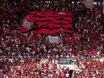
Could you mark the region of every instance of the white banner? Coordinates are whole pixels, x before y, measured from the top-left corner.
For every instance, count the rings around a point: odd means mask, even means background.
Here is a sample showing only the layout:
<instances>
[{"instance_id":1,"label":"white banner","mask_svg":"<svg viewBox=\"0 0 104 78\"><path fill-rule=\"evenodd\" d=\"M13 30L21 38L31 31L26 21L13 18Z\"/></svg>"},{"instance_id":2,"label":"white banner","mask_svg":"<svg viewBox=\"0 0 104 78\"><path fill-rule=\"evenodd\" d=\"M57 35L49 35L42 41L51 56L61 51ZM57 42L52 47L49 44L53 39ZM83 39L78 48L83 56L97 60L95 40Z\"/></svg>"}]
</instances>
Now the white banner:
<instances>
[{"instance_id":1,"label":"white banner","mask_svg":"<svg viewBox=\"0 0 104 78\"><path fill-rule=\"evenodd\" d=\"M59 44L61 41L59 36L47 36L47 38L46 39L50 42L48 43L52 43Z\"/></svg>"},{"instance_id":2,"label":"white banner","mask_svg":"<svg viewBox=\"0 0 104 78\"><path fill-rule=\"evenodd\" d=\"M84 5L85 3L86 8L88 8L92 9L93 8L93 4L94 0L84 0Z\"/></svg>"},{"instance_id":3,"label":"white banner","mask_svg":"<svg viewBox=\"0 0 104 78\"><path fill-rule=\"evenodd\" d=\"M57 64L57 67L62 69L62 68L66 69L69 68L71 70L80 71L80 70L77 65L65 64Z\"/></svg>"}]
</instances>

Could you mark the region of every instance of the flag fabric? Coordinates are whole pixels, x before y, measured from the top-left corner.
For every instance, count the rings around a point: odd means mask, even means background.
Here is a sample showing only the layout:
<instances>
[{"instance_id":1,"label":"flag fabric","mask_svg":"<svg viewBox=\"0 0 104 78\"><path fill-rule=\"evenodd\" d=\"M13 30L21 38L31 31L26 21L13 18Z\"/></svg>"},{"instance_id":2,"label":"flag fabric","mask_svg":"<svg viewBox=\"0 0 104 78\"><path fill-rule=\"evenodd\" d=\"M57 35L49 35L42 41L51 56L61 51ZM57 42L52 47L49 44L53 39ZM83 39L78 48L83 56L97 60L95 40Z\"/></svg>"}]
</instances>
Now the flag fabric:
<instances>
[{"instance_id":1,"label":"flag fabric","mask_svg":"<svg viewBox=\"0 0 104 78\"><path fill-rule=\"evenodd\" d=\"M51 34L60 33L61 32L61 28L63 32L68 33L73 32L72 19L72 12L30 12L26 17L25 16L21 22L21 26L19 26L20 31L23 32L27 32L27 31L32 29L32 32L40 34Z\"/></svg>"}]
</instances>

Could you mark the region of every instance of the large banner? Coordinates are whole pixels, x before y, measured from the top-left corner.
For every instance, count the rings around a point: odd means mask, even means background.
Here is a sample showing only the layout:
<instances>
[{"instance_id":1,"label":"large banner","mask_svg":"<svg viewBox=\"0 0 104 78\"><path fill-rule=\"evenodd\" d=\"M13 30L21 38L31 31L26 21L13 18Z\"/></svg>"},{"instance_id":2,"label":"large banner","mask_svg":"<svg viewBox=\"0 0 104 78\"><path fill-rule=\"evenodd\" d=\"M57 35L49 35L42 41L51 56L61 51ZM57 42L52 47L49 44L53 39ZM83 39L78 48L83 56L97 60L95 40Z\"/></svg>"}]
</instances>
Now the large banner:
<instances>
[{"instance_id":1,"label":"large banner","mask_svg":"<svg viewBox=\"0 0 104 78\"><path fill-rule=\"evenodd\" d=\"M35 33L40 34L54 34L62 32L68 33L69 33L73 32L72 21L72 12L30 12L27 16L23 18L21 22L21 26L19 26L20 31L23 32L28 32L26 31L31 30ZM62 28L62 31L61 30Z\"/></svg>"}]
</instances>

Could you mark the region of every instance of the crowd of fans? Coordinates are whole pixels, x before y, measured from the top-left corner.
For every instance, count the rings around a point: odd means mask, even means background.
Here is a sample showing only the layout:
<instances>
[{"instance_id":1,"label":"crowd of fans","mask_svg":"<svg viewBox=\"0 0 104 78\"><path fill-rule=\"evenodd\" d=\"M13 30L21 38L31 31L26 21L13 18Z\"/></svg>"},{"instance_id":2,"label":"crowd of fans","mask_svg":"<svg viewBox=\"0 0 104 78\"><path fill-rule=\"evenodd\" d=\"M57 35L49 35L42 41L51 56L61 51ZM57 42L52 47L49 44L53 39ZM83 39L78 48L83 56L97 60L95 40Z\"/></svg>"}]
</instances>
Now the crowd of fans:
<instances>
[{"instance_id":1,"label":"crowd of fans","mask_svg":"<svg viewBox=\"0 0 104 78\"><path fill-rule=\"evenodd\" d=\"M58 6L57 2L58 1L54 2L54 7L53 8L49 8L49 6L53 7L53 5L49 5L48 2L44 3L44 1L34 2L34 0L15 0L11 2L8 0L0 0L0 27L0 78L49 78L65 78L65 76L69 78L70 74L70 69L58 69L56 63L55 65L55 60L60 57L76 57L77 59L77 63L76 63L81 71L74 73L75 77L78 78L103 78L104 76L104 60L100 60L104 58L104 39L103 26L101 23L102 19L100 14L95 14L92 10L85 8L83 8L85 9L80 11L79 15L77 15L77 21L75 21L75 27L79 28L78 29L77 32L71 33L65 33L65 34L62 40L63 40L63 44L50 44L46 39L47 35L39 34L34 34L34 33L30 31L25 33L21 33L18 28L18 23L17 23L20 18L20 16L23 17L30 11L48 11L50 10L57 11L61 8L66 11L70 10L70 5L67 4L71 2L66 1L66 5L62 4L64 2L59 2L65 7L59 7L62 5ZM48 61L44 62L46 63L42 63L41 59L45 59L43 58L47 58ZM47 6L44 5L48 4L47 5Z\"/></svg>"},{"instance_id":2,"label":"crowd of fans","mask_svg":"<svg viewBox=\"0 0 104 78\"><path fill-rule=\"evenodd\" d=\"M97 57L88 57L90 56L86 57L82 57L84 56L80 57L78 56L77 60L78 64L77 62L79 68L83 70L80 71L84 71L83 72L79 74L79 78L81 76L85 78L103 78L104 64L103 58L104 60L104 58L99 57L101 58ZM77 74L78 76L78 73ZM77 77L76 76L76 78L77 78Z\"/></svg>"}]
</instances>

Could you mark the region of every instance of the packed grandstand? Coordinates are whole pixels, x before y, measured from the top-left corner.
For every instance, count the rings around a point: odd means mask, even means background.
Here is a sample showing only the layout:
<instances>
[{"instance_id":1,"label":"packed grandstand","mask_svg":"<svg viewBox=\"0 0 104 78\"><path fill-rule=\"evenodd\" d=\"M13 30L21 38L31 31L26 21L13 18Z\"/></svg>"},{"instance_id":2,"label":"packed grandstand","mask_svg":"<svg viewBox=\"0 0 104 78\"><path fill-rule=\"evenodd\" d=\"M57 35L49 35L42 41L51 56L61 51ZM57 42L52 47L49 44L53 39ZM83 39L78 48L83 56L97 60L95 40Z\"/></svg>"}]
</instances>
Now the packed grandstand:
<instances>
[{"instance_id":1,"label":"packed grandstand","mask_svg":"<svg viewBox=\"0 0 104 78\"><path fill-rule=\"evenodd\" d=\"M91 0L90 1L86 0L0 0L0 78L104 78L104 21L103 14L101 10L102 9L101 5L103 0Z\"/></svg>"}]
</instances>

